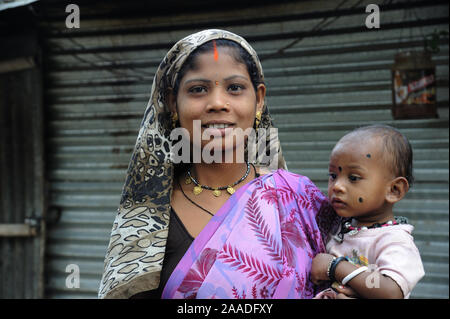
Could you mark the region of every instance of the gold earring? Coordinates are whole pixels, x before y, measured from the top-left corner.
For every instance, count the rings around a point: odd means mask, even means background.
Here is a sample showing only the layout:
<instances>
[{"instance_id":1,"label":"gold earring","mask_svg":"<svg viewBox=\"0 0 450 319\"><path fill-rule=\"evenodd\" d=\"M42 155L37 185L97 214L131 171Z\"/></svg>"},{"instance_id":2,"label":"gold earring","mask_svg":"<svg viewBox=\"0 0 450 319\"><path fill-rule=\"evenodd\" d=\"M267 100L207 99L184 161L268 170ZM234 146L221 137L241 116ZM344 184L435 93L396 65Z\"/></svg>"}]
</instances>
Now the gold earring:
<instances>
[{"instance_id":1,"label":"gold earring","mask_svg":"<svg viewBox=\"0 0 450 319\"><path fill-rule=\"evenodd\" d=\"M175 128L176 127L176 123L178 120L178 115L177 113L173 113L171 117L172 121L172 128Z\"/></svg>"},{"instance_id":2,"label":"gold earring","mask_svg":"<svg viewBox=\"0 0 450 319\"><path fill-rule=\"evenodd\" d=\"M255 123L257 128L259 126L261 121L261 117L262 115L260 111L258 111L255 116L256 118Z\"/></svg>"}]
</instances>

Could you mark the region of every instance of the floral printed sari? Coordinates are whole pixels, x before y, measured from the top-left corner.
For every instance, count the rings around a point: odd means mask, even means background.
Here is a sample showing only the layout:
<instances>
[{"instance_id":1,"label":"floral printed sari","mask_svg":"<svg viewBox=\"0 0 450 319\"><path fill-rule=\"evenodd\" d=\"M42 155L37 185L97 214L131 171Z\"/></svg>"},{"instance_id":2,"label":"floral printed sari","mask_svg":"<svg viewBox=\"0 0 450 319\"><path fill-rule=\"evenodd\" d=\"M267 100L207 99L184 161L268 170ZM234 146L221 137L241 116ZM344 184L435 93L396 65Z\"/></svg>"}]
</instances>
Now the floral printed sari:
<instances>
[{"instance_id":1,"label":"floral printed sari","mask_svg":"<svg viewBox=\"0 0 450 319\"><path fill-rule=\"evenodd\" d=\"M333 224L333 215L326 198L308 178L279 169L273 173L261 177L240 188L215 215L194 241L168 280L162 298L197 298L201 299L212 298L224 299L229 298L311 298L316 294L316 289L309 278L312 258L318 253L325 252L323 234L327 234Z\"/></svg>"}]
</instances>

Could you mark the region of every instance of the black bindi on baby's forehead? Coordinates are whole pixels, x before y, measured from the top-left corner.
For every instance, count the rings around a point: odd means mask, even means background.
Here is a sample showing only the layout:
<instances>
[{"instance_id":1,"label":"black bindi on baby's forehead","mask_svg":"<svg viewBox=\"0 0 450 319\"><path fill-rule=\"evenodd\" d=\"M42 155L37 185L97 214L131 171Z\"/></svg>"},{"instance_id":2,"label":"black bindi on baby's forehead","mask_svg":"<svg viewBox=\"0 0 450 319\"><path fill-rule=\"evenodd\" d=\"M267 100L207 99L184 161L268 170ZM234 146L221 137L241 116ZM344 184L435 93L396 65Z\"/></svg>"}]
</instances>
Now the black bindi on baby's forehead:
<instances>
[{"instance_id":1,"label":"black bindi on baby's forehead","mask_svg":"<svg viewBox=\"0 0 450 319\"><path fill-rule=\"evenodd\" d=\"M370 154L366 154L367 159L368 158L371 158L371 154L369 153Z\"/></svg>"},{"instance_id":2,"label":"black bindi on baby's forehead","mask_svg":"<svg viewBox=\"0 0 450 319\"><path fill-rule=\"evenodd\" d=\"M358 199L361 204L363 202L363 198L362 197L358 197L360 198Z\"/></svg>"},{"instance_id":3,"label":"black bindi on baby's forehead","mask_svg":"<svg viewBox=\"0 0 450 319\"><path fill-rule=\"evenodd\" d=\"M338 168L339 172L342 172L342 167L340 165Z\"/></svg>"}]
</instances>

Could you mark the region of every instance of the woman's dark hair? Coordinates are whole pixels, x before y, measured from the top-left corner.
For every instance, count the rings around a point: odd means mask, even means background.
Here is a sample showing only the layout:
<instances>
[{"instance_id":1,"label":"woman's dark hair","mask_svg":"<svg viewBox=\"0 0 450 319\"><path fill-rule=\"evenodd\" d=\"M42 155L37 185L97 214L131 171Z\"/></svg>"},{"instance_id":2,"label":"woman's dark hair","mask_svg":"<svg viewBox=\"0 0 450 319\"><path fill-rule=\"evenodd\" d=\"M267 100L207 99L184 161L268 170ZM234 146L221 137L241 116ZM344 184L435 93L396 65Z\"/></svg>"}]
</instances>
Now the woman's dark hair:
<instances>
[{"instance_id":1,"label":"woman's dark hair","mask_svg":"<svg viewBox=\"0 0 450 319\"><path fill-rule=\"evenodd\" d=\"M201 54L210 52L214 50L214 41L217 48L222 47L226 47L231 48L230 52L237 62L246 65L246 67L255 90L256 91L258 84L264 83L261 78L258 71L256 64L251 55L240 45L234 41L225 39L219 39L206 42L194 50L189 56L186 60L178 73L175 85L173 89L175 96L178 94L179 86L181 80L188 71L196 69L196 58Z\"/></svg>"}]
</instances>

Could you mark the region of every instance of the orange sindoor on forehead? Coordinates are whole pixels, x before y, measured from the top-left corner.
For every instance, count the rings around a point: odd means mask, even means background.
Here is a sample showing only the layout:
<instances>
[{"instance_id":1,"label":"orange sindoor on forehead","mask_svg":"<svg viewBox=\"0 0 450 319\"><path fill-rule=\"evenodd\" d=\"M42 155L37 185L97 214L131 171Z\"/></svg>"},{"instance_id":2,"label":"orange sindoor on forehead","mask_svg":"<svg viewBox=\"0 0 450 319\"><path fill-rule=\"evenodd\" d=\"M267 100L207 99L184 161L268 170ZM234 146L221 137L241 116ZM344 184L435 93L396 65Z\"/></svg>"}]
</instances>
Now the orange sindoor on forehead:
<instances>
[{"instance_id":1,"label":"orange sindoor on forehead","mask_svg":"<svg viewBox=\"0 0 450 319\"><path fill-rule=\"evenodd\" d=\"M218 59L219 57L217 48L215 40L213 40L214 54L214 60L217 61L218 61Z\"/></svg>"}]
</instances>

